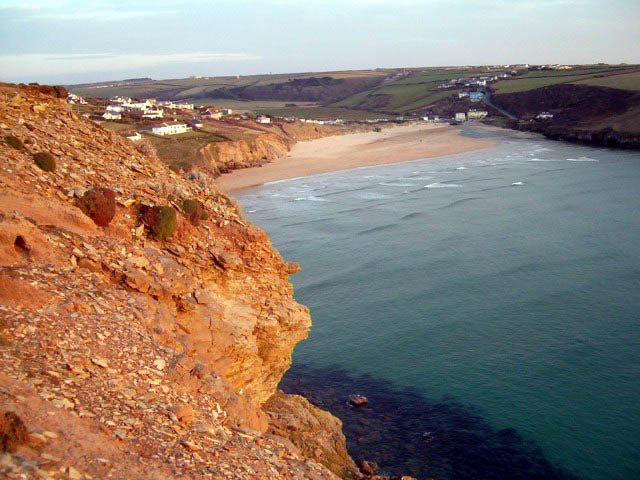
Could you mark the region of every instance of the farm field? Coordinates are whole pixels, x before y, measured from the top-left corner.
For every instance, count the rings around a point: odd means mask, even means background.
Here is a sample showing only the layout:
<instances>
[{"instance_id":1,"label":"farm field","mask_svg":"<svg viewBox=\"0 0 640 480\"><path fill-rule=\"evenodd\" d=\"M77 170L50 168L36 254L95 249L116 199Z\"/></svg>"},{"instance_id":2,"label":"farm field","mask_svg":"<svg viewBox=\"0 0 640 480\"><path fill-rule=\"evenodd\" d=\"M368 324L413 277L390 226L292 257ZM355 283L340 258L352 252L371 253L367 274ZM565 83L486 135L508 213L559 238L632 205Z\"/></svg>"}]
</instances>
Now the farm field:
<instances>
[{"instance_id":1,"label":"farm field","mask_svg":"<svg viewBox=\"0 0 640 480\"><path fill-rule=\"evenodd\" d=\"M475 69L448 69L446 70L430 70L415 72L410 75L365 92L361 92L346 99L331 105L350 108L356 107L371 110L402 113L425 107L450 95L456 94L458 90L434 90L438 85L451 79L465 77L494 74L499 73L499 70Z\"/></svg>"},{"instance_id":2,"label":"farm field","mask_svg":"<svg viewBox=\"0 0 640 480\"><path fill-rule=\"evenodd\" d=\"M313 102L289 102L281 101L259 100L255 101L249 100L242 100L219 98L204 98L193 101L196 106L207 105L213 105L224 108L229 108L237 112L254 111L268 109L288 108L287 104L295 103L296 107L292 107L290 108L304 107L313 107L318 105Z\"/></svg>"},{"instance_id":3,"label":"farm field","mask_svg":"<svg viewBox=\"0 0 640 480\"><path fill-rule=\"evenodd\" d=\"M321 120L331 120L339 118L346 120L352 120L357 121L380 118L388 118L390 116L374 112L337 107L315 107L269 108L258 110L258 113L283 117L294 117Z\"/></svg>"},{"instance_id":4,"label":"farm field","mask_svg":"<svg viewBox=\"0 0 640 480\"><path fill-rule=\"evenodd\" d=\"M522 92L552 85L564 83L577 83L586 80L592 79L596 76L605 76L602 78L609 78L609 75L614 75L622 73L633 67L616 67L599 67L559 71L543 71L531 72L516 78L500 81L493 85L494 90L497 94Z\"/></svg>"},{"instance_id":5,"label":"farm field","mask_svg":"<svg viewBox=\"0 0 640 480\"><path fill-rule=\"evenodd\" d=\"M338 79L355 78L383 77L392 74L394 70L364 70L362 71L323 72L310 72L263 75L211 77L157 80L150 80L127 84L106 84L68 86L70 91L82 96L105 98L118 95L139 98L183 99L199 97L207 97L208 92L214 92L222 88L228 88L254 86L263 86L288 82L293 79L304 79L321 76Z\"/></svg>"},{"instance_id":6,"label":"farm field","mask_svg":"<svg viewBox=\"0 0 640 480\"><path fill-rule=\"evenodd\" d=\"M598 86L628 90L640 91L640 69L631 73L611 75L602 77L598 76L584 80L573 82L577 84Z\"/></svg>"}]
</instances>

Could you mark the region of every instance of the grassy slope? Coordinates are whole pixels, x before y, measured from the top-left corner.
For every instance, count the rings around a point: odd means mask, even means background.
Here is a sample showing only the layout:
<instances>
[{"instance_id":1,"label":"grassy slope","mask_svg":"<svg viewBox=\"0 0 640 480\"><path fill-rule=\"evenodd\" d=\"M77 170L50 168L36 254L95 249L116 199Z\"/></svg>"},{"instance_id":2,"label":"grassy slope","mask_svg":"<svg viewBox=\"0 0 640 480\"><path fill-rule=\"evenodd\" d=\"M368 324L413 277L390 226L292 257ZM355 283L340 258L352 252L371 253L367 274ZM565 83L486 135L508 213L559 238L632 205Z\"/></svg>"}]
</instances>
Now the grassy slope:
<instances>
[{"instance_id":1,"label":"grassy slope","mask_svg":"<svg viewBox=\"0 0 640 480\"><path fill-rule=\"evenodd\" d=\"M628 69L634 67L616 67L598 67L558 71L549 71L531 72L516 78L505 80L498 82L493 86L494 90L497 94L522 92L560 83L575 83L584 80L592 79L597 75L608 75L620 73L625 73Z\"/></svg>"},{"instance_id":2,"label":"grassy slope","mask_svg":"<svg viewBox=\"0 0 640 480\"><path fill-rule=\"evenodd\" d=\"M640 91L640 70L635 72L601 77L600 76L574 82L577 84L599 86L628 90Z\"/></svg>"},{"instance_id":3,"label":"grassy slope","mask_svg":"<svg viewBox=\"0 0 640 480\"><path fill-rule=\"evenodd\" d=\"M346 120L362 120L380 118L386 118L389 116L373 112L337 107L315 107L269 108L259 109L258 111L265 114L284 117L288 117L292 116L302 118L322 120L331 120L339 118Z\"/></svg>"},{"instance_id":4,"label":"grassy slope","mask_svg":"<svg viewBox=\"0 0 640 480\"><path fill-rule=\"evenodd\" d=\"M434 89L440 84L450 79L491 73L484 70L436 70L417 72L408 77L397 80L366 92L361 92L331 106L389 111L401 113L421 108L430 105L443 98L455 94L457 90L438 91ZM376 102L375 95L384 95L389 97L385 107L380 107Z\"/></svg>"},{"instance_id":5,"label":"grassy slope","mask_svg":"<svg viewBox=\"0 0 640 480\"><path fill-rule=\"evenodd\" d=\"M70 91L83 96L107 98L117 95L142 98L153 98L172 91L172 96L179 99L214 91L223 87L237 87L253 85L264 85L287 82L293 78L301 79L322 76L329 76L335 78L381 76L390 73L385 71L378 71L366 70L364 71L323 72L311 72L268 75L257 75L234 77L194 78L159 80L154 80L132 85L118 85L98 88L89 86L79 87L69 86Z\"/></svg>"}]
</instances>

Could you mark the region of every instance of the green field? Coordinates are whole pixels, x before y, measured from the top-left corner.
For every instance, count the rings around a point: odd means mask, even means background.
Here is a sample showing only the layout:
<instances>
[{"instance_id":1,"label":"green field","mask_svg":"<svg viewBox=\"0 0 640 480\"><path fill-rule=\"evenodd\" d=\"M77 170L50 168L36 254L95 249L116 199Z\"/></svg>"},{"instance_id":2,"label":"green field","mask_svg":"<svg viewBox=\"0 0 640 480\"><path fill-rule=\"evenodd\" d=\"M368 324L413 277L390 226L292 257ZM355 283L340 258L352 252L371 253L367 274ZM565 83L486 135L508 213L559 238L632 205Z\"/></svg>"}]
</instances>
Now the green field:
<instances>
[{"instance_id":1,"label":"green field","mask_svg":"<svg viewBox=\"0 0 640 480\"><path fill-rule=\"evenodd\" d=\"M377 110L402 113L428 106L448 96L456 94L459 90L435 90L438 85L455 78L497 74L499 70L473 69L451 69L441 70L435 69L414 72L409 76L394 81L368 91L359 93L332 105L332 106L352 108L356 107L371 110ZM381 106L379 96L386 96L385 105Z\"/></svg>"},{"instance_id":2,"label":"green field","mask_svg":"<svg viewBox=\"0 0 640 480\"><path fill-rule=\"evenodd\" d=\"M111 85L94 85L68 86L70 91L82 96L91 97L107 98L118 95L136 98L153 98L167 96L177 99L186 99L198 96L202 96L224 87L242 87L254 85L264 85L288 82L293 79L302 79L321 76L328 76L334 78L347 78L360 77L383 76L393 73L393 71L384 71L364 70L362 71L323 72L308 72L284 74L216 77L157 80L150 80L135 84Z\"/></svg>"},{"instance_id":3,"label":"green field","mask_svg":"<svg viewBox=\"0 0 640 480\"><path fill-rule=\"evenodd\" d=\"M640 70L631 73L603 76L598 76L585 80L577 81L573 83L585 85L600 86L619 89L640 91Z\"/></svg>"},{"instance_id":4,"label":"green field","mask_svg":"<svg viewBox=\"0 0 640 480\"><path fill-rule=\"evenodd\" d=\"M567 83L576 83L592 79L597 76L624 73L626 69L634 67L598 67L558 71L547 71L531 72L516 78L500 81L493 85L494 91L500 94L521 92L558 84Z\"/></svg>"},{"instance_id":5,"label":"green field","mask_svg":"<svg viewBox=\"0 0 640 480\"><path fill-rule=\"evenodd\" d=\"M312 102L301 102L297 101L293 102L262 100L257 101L228 99L220 98L204 98L193 101L194 104L198 106L203 105L213 105L224 108L230 108L236 112L254 111L266 109L283 108L287 108L286 105L293 103L298 107L313 107L318 105Z\"/></svg>"},{"instance_id":6,"label":"green field","mask_svg":"<svg viewBox=\"0 0 640 480\"><path fill-rule=\"evenodd\" d=\"M293 117L318 120L331 120L338 119L358 121L380 118L390 118L386 115L373 112L336 107L293 107L291 108L270 108L258 110L259 113L282 117Z\"/></svg>"}]
</instances>

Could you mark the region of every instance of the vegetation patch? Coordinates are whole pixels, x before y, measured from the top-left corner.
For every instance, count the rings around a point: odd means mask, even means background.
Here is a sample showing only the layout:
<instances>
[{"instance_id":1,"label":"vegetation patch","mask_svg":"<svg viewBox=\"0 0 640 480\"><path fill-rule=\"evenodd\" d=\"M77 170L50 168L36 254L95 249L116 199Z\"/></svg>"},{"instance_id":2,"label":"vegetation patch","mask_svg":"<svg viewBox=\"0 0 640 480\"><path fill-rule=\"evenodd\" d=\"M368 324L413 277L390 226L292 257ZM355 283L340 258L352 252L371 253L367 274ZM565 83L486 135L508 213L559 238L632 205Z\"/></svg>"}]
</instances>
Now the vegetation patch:
<instances>
[{"instance_id":1,"label":"vegetation patch","mask_svg":"<svg viewBox=\"0 0 640 480\"><path fill-rule=\"evenodd\" d=\"M33 156L35 164L40 168L45 171L50 172L54 172L56 168L56 164L55 159L50 153L46 152L39 152Z\"/></svg>"},{"instance_id":2,"label":"vegetation patch","mask_svg":"<svg viewBox=\"0 0 640 480\"><path fill-rule=\"evenodd\" d=\"M203 206L199 201L191 199L187 199L182 201L182 211L191 224L195 226L199 224L201 220L206 220L208 216Z\"/></svg>"},{"instance_id":3,"label":"vegetation patch","mask_svg":"<svg viewBox=\"0 0 640 480\"><path fill-rule=\"evenodd\" d=\"M10 135L11 136L5 136L4 141L7 145L17 150L22 150L24 149L24 145L22 141L18 138Z\"/></svg>"},{"instance_id":4,"label":"vegetation patch","mask_svg":"<svg viewBox=\"0 0 640 480\"><path fill-rule=\"evenodd\" d=\"M116 207L115 192L107 188L98 187L88 191L79 199L78 204L79 208L99 226L106 226L111 222L115 215L116 211Z\"/></svg>"},{"instance_id":5,"label":"vegetation patch","mask_svg":"<svg viewBox=\"0 0 640 480\"><path fill-rule=\"evenodd\" d=\"M171 237L177 226L177 213L172 207L166 206L153 206L141 205L139 209L139 217L141 221L150 231L153 236L160 240L165 240Z\"/></svg>"}]
</instances>

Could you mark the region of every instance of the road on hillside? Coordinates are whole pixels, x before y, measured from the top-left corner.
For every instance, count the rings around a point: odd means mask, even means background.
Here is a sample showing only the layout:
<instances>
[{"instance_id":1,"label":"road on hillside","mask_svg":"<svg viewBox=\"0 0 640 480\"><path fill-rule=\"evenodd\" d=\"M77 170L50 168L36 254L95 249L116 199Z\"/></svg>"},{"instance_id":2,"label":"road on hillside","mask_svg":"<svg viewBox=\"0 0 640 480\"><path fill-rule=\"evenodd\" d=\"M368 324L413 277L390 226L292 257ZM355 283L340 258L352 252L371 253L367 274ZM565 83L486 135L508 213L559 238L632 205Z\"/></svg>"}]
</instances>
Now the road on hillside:
<instances>
[{"instance_id":1,"label":"road on hillside","mask_svg":"<svg viewBox=\"0 0 640 480\"><path fill-rule=\"evenodd\" d=\"M498 106L494 104L491 100L491 92L487 89L484 90L483 102L487 105L495 109L507 117L512 120L517 120L518 118L514 115L510 113Z\"/></svg>"}]
</instances>

